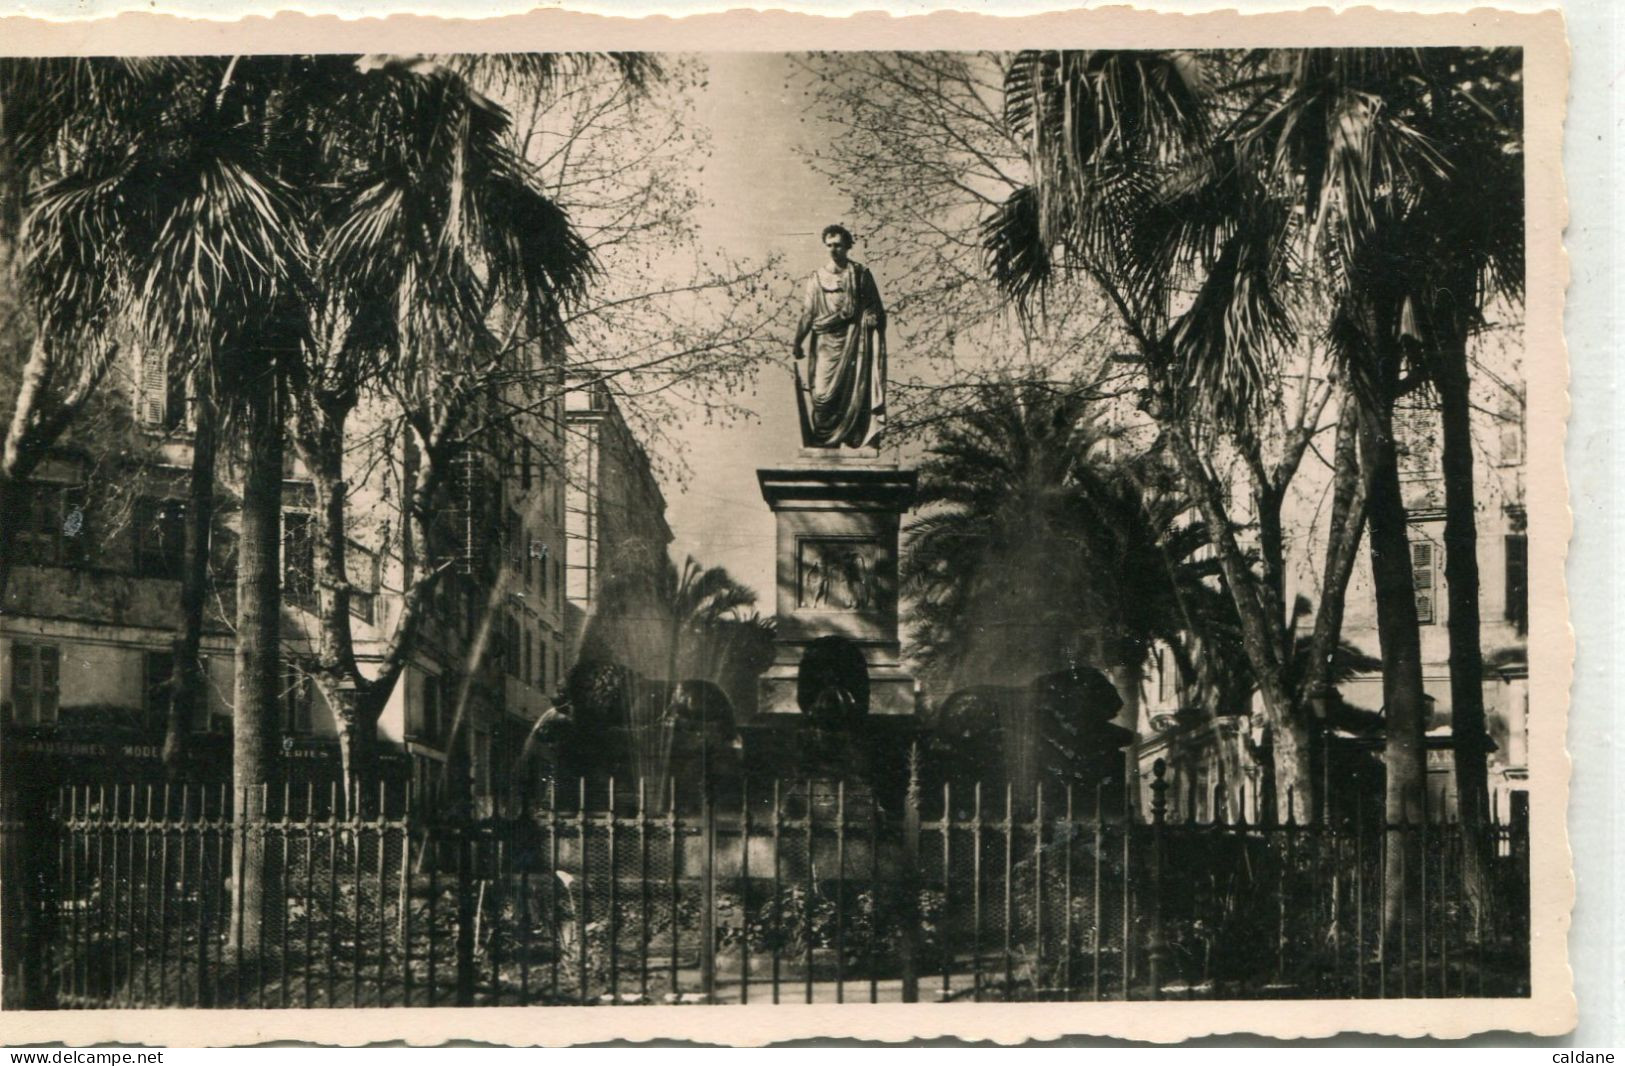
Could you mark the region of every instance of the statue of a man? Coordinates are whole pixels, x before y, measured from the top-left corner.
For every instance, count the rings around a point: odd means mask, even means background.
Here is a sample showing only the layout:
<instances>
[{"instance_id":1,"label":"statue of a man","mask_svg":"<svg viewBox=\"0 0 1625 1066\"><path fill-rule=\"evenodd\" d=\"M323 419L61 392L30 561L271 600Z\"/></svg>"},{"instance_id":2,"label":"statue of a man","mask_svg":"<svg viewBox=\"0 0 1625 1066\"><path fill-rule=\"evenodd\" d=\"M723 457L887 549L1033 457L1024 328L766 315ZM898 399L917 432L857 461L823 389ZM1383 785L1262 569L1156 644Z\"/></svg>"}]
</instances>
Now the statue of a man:
<instances>
[{"instance_id":1,"label":"statue of a man","mask_svg":"<svg viewBox=\"0 0 1625 1066\"><path fill-rule=\"evenodd\" d=\"M870 270L848 257L854 238L840 225L828 225L821 233L830 260L806 280L802 313L792 347L797 363L797 398L804 446L813 447L867 447L876 443L884 424L886 377L885 310Z\"/></svg>"}]
</instances>

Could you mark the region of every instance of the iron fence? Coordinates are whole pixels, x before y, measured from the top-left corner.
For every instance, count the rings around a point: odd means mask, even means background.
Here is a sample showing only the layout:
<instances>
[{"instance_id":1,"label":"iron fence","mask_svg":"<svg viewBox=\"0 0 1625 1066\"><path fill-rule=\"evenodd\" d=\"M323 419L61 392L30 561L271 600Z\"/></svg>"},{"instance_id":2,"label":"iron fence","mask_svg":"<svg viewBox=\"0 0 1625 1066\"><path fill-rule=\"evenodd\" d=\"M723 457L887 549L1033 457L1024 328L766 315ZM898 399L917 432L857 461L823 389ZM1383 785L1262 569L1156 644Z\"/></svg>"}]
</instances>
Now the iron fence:
<instances>
[{"instance_id":1,"label":"iron fence","mask_svg":"<svg viewBox=\"0 0 1625 1066\"><path fill-rule=\"evenodd\" d=\"M1480 848L1450 819L1264 824L1226 815L1228 804L1170 804L1160 766L1144 817L1132 817L1101 794L950 785L924 796L916 785L891 806L864 787L838 782L731 782L687 804L675 789L575 781L519 814L480 820L427 816L400 795L363 802L313 788L260 794L253 816L229 790L180 787L70 788L61 792L36 855L52 855L35 925L46 1005L62 1007L289 1007L754 1002L1527 995L1527 821L1494 822Z\"/></svg>"}]
</instances>

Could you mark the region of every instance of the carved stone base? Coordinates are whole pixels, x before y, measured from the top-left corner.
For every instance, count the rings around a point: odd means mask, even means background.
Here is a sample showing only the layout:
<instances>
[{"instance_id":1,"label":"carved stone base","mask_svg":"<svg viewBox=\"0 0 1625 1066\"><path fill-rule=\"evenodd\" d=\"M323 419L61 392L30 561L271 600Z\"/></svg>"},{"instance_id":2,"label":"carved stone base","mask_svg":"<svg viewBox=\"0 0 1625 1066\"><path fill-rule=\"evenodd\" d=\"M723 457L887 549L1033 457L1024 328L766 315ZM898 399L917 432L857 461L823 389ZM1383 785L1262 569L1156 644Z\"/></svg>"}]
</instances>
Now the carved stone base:
<instances>
[{"instance_id":1,"label":"carved stone base","mask_svg":"<svg viewBox=\"0 0 1625 1066\"><path fill-rule=\"evenodd\" d=\"M915 711L915 683L903 668L898 633L897 561L900 520L915 496L916 472L878 461L878 452L860 453L849 450L804 449L802 465L758 471L763 496L776 516L777 567L776 574L777 649L774 662L760 681L759 715L814 713L820 715L908 715Z\"/></svg>"}]
</instances>

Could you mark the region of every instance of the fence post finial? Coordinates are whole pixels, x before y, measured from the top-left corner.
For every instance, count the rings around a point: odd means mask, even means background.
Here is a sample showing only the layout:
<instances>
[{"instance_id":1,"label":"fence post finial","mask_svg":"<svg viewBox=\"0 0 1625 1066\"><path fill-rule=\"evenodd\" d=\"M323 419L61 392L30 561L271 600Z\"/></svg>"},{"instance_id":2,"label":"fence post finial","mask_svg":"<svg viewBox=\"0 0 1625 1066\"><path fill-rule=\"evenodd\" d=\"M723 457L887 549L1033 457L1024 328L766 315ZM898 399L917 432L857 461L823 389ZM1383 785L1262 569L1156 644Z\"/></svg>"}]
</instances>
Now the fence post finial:
<instances>
[{"instance_id":1,"label":"fence post finial","mask_svg":"<svg viewBox=\"0 0 1625 1066\"><path fill-rule=\"evenodd\" d=\"M1166 795L1169 785L1166 779L1167 766L1164 759L1158 757L1152 765L1153 781L1151 785L1152 797L1152 813L1154 823L1161 824L1164 820L1167 806Z\"/></svg>"}]
</instances>

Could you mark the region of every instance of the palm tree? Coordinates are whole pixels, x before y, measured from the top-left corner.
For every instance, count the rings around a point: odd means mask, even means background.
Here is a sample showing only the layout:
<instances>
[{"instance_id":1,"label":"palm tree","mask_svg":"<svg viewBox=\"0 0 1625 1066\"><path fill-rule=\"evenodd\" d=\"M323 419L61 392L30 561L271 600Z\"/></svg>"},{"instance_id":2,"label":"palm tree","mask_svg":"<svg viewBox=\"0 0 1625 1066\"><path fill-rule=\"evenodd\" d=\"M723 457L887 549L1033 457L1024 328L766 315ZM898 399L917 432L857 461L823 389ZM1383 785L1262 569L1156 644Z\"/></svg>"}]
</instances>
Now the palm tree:
<instances>
[{"instance_id":1,"label":"palm tree","mask_svg":"<svg viewBox=\"0 0 1625 1066\"><path fill-rule=\"evenodd\" d=\"M485 66L454 61L376 60L370 66L402 90L381 93L373 122L355 129L335 153L327 221L313 239L312 256L320 283L311 314L317 344L301 380L293 439L315 485L318 646L313 676L338 714L345 776L354 788L368 778L376 725L417 642L448 546L435 543L434 512L442 503L455 456L485 443L494 452L515 423L504 405L523 406L537 377L535 338L558 344L562 309L580 297L596 271L590 250L557 204L537 188L510 144L507 113L474 89L470 76L522 82L526 92L542 92L555 80L594 68L593 57L552 56L523 64L513 57ZM414 446L414 475L405 512L403 556L411 566L402 605L376 668L364 674L357 662L351 628L345 462L347 420L370 390L393 406ZM612 58L618 76L639 82L654 69L638 56Z\"/></svg>"},{"instance_id":2,"label":"palm tree","mask_svg":"<svg viewBox=\"0 0 1625 1066\"><path fill-rule=\"evenodd\" d=\"M389 304L416 315L441 342L467 339L445 325L465 326L518 287L516 312L535 322L583 279L583 250L556 212L546 217L547 200L532 194L500 144L506 117L453 70L431 61L288 56L204 58L170 64L150 112L123 137L85 143L72 168L37 192L31 223L31 258L41 291L58 295L61 314L72 315L86 278L110 274L133 300L136 319L152 341L199 354L220 403L237 425L245 446L237 598L237 666L233 768L242 817L253 817L275 770L271 751L281 667L280 551L284 429L298 395L333 350L353 363L402 348L380 309L386 300L421 299L422 305ZM245 951L258 949L258 862L243 879ZM438 200L439 215L406 201L414 195ZM429 275L421 284L405 285L400 277L416 270ZM437 220L447 223L438 231L401 229ZM420 333L404 346L409 354L425 341Z\"/></svg>"},{"instance_id":3,"label":"palm tree","mask_svg":"<svg viewBox=\"0 0 1625 1066\"><path fill-rule=\"evenodd\" d=\"M771 631L753 614L743 613L757 602L755 591L739 583L723 567L704 567L689 556L680 567L664 554L607 576L582 641L576 675L585 694L594 690L603 703L617 707L632 738L635 773L653 782L657 796L663 787L686 681L715 681L734 672L760 648L760 637ZM660 700L638 698L640 693L608 690L603 683L613 674L619 681L609 688L623 688L627 674L663 672ZM611 706L584 709L583 719L605 725Z\"/></svg>"},{"instance_id":4,"label":"palm tree","mask_svg":"<svg viewBox=\"0 0 1625 1066\"><path fill-rule=\"evenodd\" d=\"M1387 724L1387 808L1392 822L1417 816L1423 775L1420 657L1392 420L1393 400L1428 374L1427 352L1455 352L1482 305L1482 280L1522 263L1515 222L1488 221L1483 200L1463 209L1476 163L1509 177L1491 183L1495 205L1517 200L1512 125L1474 95L1498 85L1497 97L1517 94L1506 55L1468 64L1460 51L1312 50L1256 53L1220 61L1238 74L1221 108L1222 124L1191 121L1195 63L1187 57L1032 58L1011 83L1013 117L1033 131L1035 191L1011 204L992 232L996 262L1018 294L1048 282L1050 247L1058 244L1112 294L1165 391L1156 400L1165 416L1186 416L1168 384L1206 381L1204 408L1243 431L1263 338L1278 329L1281 285L1310 264L1333 275L1336 302L1330 328L1358 403L1360 457L1378 598ZM1290 693L1276 682L1283 655L1249 637L1266 704L1279 721ZM1466 625L1476 625L1476 608L1468 608L1453 642L1453 674L1463 686L1479 684ZM1163 330L1167 277L1193 275L1199 283L1195 297L1170 330ZM1464 515L1470 513L1471 471L1463 449L1449 468ZM1455 535L1463 538L1460 597L1477 600L1466 525L1458 514ZM1245 622L1253 612L1241 568L1226 566ZM1481 702L1469 696L1465 710L1464 732L1482 732ZM1128 232L1107 255L1099 250L1108 223ZM1460 132L1477 127L1494 131L1461 151ZM1454 380L1461 393L1465 358L1439 359L1463 369ZM1491 70L1476 81L1462 70L1463 64ZM1465 417L1458 404L1457 441L1465 442ZM1136 76L1100 72L1111 64L1132 69ZM1190 449L1180 448L1182 462L1198 474ZM1440 262L1455 267L1447 278L1435 273Z\"/></svg>"},{"instance_id":5,"label":"palm tree","mask_svg":"<svg viewBox=\"0 0 1625 1066\"><path fill-rule=\"evenodd\" d=\"M1522 109L1517 56L1508 50L1447 50L1425 52L1399 68L1408 78L1385 91L1383 101L1428 139L1439 165L1416 172L1410 184L1391 193L1375 227L1385 234L1367 271L1370 308L1349 299L1352 344L1403 349L1417 384L1425 380L1436 391L1441 415L1453 755L1459 816L1469 843L1462 856L1471 895L1480 899L1487 888L1488 742L1483 701L1476 516L1468 346L1471 334L1483 324L1485 304L1499 295L1519 299L1523 281Z\"/></svg>"},{"instance_id":6,"label":"palm tree","mask_svg":"<svg viewBox=\"0 0 1625 1066\"><path fill-rule=\"evenodd\" d=\"M185 511L185 536L179 618L173 640L173 674L169 689L162 758L168 775L175 777L182 768L187 736L205 699L203 665L200 655L214 524L218 445L225 431L212 380L206 372L195 374L189 483Z\"/></svg>"},{"instance_id":7,"label":"palm tree","mask_svg":"<svg viewBox=\"0 0 1625 1066\"><path fill-rule=\"evenodd\" d=\"M117 139L138 126L157 98L150 92L168 61L145 59L0 59L0 408L8 419L0 434L0 602L5 599L31 476L96 395L119 352L118 333L109 327L119 312L118 286L94 245L72 241L57 248L63 259L79 267L75 284L59 289L31 268L28 208L38 189L76 160L88 144ZM40 930L24 930L42 912L28 894L33 880L17 827L26 813L19 774L12 772L0 737L0 764L9 767L0 783L0 806L12 814L0 832L0 944L43 944L48 937ZM0 959L0 1004L8 1008L40 1005L35 998L45 986L41 954L7 950Z\"/></svg>"},{"instance_id":8,"label":"palm tree","mask_svg":"<svg viewBox=\"0 0 1625 1066\"><path fill-rule=\"evenodd\" d=\"M708 677L720 664L705 662L703 652L714 645L716 627L727 621L740 620L742 611L754 605L757 599L755 591L739 583L722 567L704 567L691 557L686 557L680 569L669 561L658 572L655 588L656 601L662 605L668 621L667 653L668 661L666 679L674 685L691 677Z\"/></svg>"},{"instance_id":9,"label":"palm tree","mask_svg":"<svg viewBox=\"0 0 1625 1066\"><path fill-rule=\"evenodd\" d=\"M736 710L754 705L754 688L761 674L773 661L776 620L770 617L765 618L757 611L737 607L691 631L684 650L684 661L680 668L685 680L700 680L719 686Z\"/></svg>"},{"instance_id":10,"label":"palm tree","mask_svg":"<svg viewBox=\"0 0 1625 1066\"><path fill-rule=\"evenodd\" d=\"M1191 507L1161 447L1143 454L1093 461L1075 470L1096 599L1118 637L1119 647L1109 661L1120 675L1118 686L1136 720L1144 666L1155 642L1170 649L1182 689L1207 687L1214 701L1213 710L1233 707L1237 696L1235 680L1244 662L1234 604L1214 582L1221 572L1209 548L1210 533Z\"/></svg>"},{"instance_id":11,"label":"palm tree","mask_svg":"<svg viewBox=\"0 0 1625 1066\"><path fill-rule=\"evenodd\" d=\"M1292 217L1255 168L1243 167L1207 83L1229 65L1225 58L1150 52L1031 53L1019 55L1006 77L1006 118L1028 145L1033 181L988 219L984 230L990 271L1024 309L1067 272L1082 272L1107 296L1144 367L1148 385L1142 404L1163 430L1163 440L1209 533L1225 586L1234 600L1242 640L1272 733L1277 775L1290 784L1309 780L1307 727L1284 677L1290 650L1287 607L1280 591L1284 565L1279 538L1260 536L1262 574L1238 540L1223 480L1207 458L1225 438L1249 459L1261 535L1279 528L1280 503L1316 429L1319 402L1285 433L1278 460L1266 465L1260 445L1266 399L1276 387L1274 351L1291 336L1292 315L1283 290L1290 262L1282 236Z\"/></svg>"},{"instance_id":12,"label":"palm tree","mask_svg":"<svg viewBox=\"0 0 1625 1066\"><path fill-rule=\"evenodd\" d=\"M1233 613L1202 580L1215 572L1213 562L1193 558L1208 536L1200 523L1187 523L1188 505L1174 491L1157 453L1122 459L1112 454L1113 440L1083 391L1026 382L985 386L969 411L943 425L921 468L921 517L911 530L902 570L916 625L915 641L925 668L956 688L982 683L1015 684L1083 662L1102 662L1113 675L1130 714L1136 714L1144 665L1154 640L1173 646L1187 680L1195 680L1196 666L1185 653L1191 639L1233 633Z\"/></svg>"},{"instance_id":13,"label":"palm tree","mask_svg":"<svg viewBox=\"0 0 1625 1066\"><path fill-rule=\"evenodd\" d=\"M91 146L129 136L153 116L172 62L158 59L29 59L0 58L0 323L0 394L8 419L0 447L0 597L4 596L15 553L15 540L27 480L96 392L119 354L119 332L109 327L116 319L120 303L117 267L80 233L66 232L52 246L56 264L30 262L38 246L27 214L38 189L75 164ZM53 284L58 268L74 275L72 284L61 288Z\"/></svg>"},{"instance_id":14,"label":"palm tree","mask_svg":"<svg viewBox=\"0 0 1625 1066\"><path fill-rule=\"evenodd\" d=\"M1076 660L1095 658L1089 646L1098 631L1099 617L1079 611L1089 565L1073 471L1105 435L1078 392L1028 383L984 386L959 417L942 424L920 468L919 517L910 530L900 575L911 604L916 652L925 673L952 688L989 683L1018 683Z\"/></svg>"},{"instance_id":15,"label":"palm tree","mask_svg":"<svg viewBox=\"0 0 1625 1066\"><path fill-rule=\"evenodd\" d=\"M265 142L249 133L266 114L264 95L234 60L171 61L144 82L144 102L134 108L107 101L108 115L129 120L111 137L106 122L87 131L69 125L54 134L66 162L34 191L25 239L30 281L45 296L43 317L108 329L117 322L86 303L85 294L114 293L113 301L132 304L134 324L149 343L208 354L215 371L241 405L249 442L238 598L238 684L234 760L240 811L246 818L261 799L271 763L267 725L276 702L277 572L281 479L279 380L276 370L298 348L291 296L300 283L291 199L275 172L280 160L265 158ZM257 876L243 880L248 906L249 940L258 941Z\"/></svg>"},{"instance_id":16,"label":"palm tree","mask_svg":"<svg viewBox=\"0 0 1625 1066\"><path fill-rule=\"evenodd\" d=\"M1441 49L1310 54L1275 64L1281 90L1251 132L1261 149L1305 176L1307 188L1322 190L1313 216L1329 230L1342 263L1343 285L1333 327L1361 401L1361 461L1366 465L1374 573L1378 586L1389 750L1387 800L1390 820L1418 818L1423 800L1421 675L1409 593L1401 588L1409 572L1404 510L1395 483L1391 407L1401 391L1431 382L1441 403L1453 749L1460 818L1472 844L1463 851L1469 885L1482 885L1487 788L1475 509L1467 346L1487 301L1497 293L1521 294L1523 263L1521 96L1516 53L1506 50Z\"/></svg>"}]
</instances>

